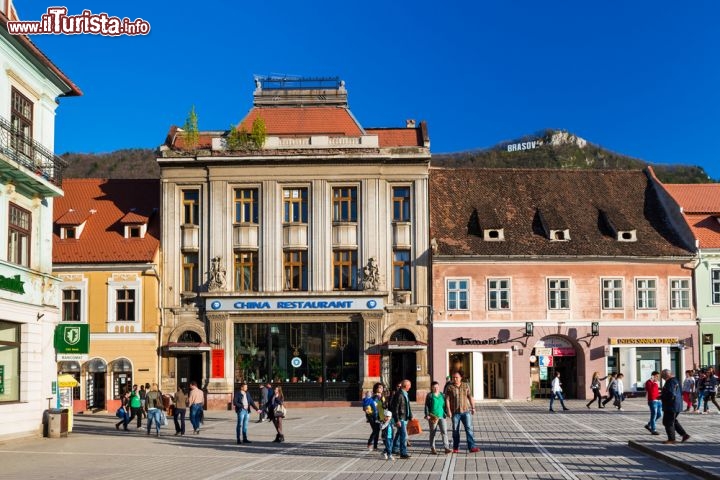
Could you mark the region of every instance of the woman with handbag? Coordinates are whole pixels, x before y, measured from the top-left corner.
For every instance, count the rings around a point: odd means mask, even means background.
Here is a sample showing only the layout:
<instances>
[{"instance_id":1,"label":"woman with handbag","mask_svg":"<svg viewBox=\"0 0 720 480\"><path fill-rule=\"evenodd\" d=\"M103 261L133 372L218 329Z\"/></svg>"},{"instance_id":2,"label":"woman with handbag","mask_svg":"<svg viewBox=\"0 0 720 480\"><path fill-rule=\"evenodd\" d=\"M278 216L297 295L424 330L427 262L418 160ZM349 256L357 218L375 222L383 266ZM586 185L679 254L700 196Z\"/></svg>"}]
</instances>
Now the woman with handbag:
<instances>
[{"instance_id":1,"label":"woman with handbag","mask_svg":"<svg viewBox=\"0 0 720 480\"><path fill-rule=\"evenodd\" d=\"M602 396L600 392L601 386L601 381L605 380L608 376L601 378L599 376L599 372L595 371L593 374L590 387L592 391L594 396L585 406L589 409L592 403L596 400L598 401L598 408L603 408L601 403L602 399Z\"/></svg>"},{"instance_id":2,"label":"woman with handbag","mask_svg":"<svg viewBox=\"0 0 720 480\"><path fill-rule=\"evenodd\" d=\"M281 386L276 386L274 389L274 394L267 406L267 412L270 419L273 423L276 429L277 433L275 440L272 442L284 442L284 438L282 426L282 421L286 413L284 402L284 398Z\"/></svg>"}]
</instances>

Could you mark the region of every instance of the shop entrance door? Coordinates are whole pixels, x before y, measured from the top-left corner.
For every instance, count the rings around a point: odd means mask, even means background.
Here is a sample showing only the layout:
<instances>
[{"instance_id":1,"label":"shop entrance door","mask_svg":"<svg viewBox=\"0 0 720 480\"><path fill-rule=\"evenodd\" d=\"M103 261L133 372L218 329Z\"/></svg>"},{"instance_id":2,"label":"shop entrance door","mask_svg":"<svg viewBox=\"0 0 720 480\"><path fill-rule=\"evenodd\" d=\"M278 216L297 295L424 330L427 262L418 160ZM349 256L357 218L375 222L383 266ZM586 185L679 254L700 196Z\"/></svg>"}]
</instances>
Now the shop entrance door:
<instances>
[{"instance_id":1,"label":"shop entrance door","mask_svg":"<svg viewBox=\"0 0 720 480\"><path fill-rule=\"evenodd\" d=\"M395 391L397 386L402 380L407 379L411 381L411 388L408 393L409 398L412 402L416 400L416 353L414 352L395 352L391 353L391 383L390 388L393 393Z\"/></svg>"},{"instance_id":2,"label":"shop entrance door","mask_svg":"<svg viewBox=\"0 0 720 480\"><path fill-rule=\"evenodd\" d=\"M508 398L507 358L507 354L502 352L484 352L483 355L483 399L504 399Z\"/></svg>"},{"instance_id":3,"label":"shop entrance door","mask_svg":"<svg viewBox=\"0 0 720 480\"><path fill-rule=\"evenodd\" d=\"M106 409L105 395L106 389L106 372L96 372L94 373L89 373L86 385L87 389L86 394L87 402L87 406L89 409L100 410Z\"/></svg>"},{"instance_id":4,"label":"shop entrance door","mask_svg":"<svg viewBox=\"0 0 720 480\"><path fill-rule=\"evenodd\" d=\"M191 381L195 381L200 389L203 387L202 381L203 379L202 358L202 354L191 354L187 355L181 355L177 357L177 363L176 380L178 384L182 386L187 390Z\"/></svg>"}]
</instances>

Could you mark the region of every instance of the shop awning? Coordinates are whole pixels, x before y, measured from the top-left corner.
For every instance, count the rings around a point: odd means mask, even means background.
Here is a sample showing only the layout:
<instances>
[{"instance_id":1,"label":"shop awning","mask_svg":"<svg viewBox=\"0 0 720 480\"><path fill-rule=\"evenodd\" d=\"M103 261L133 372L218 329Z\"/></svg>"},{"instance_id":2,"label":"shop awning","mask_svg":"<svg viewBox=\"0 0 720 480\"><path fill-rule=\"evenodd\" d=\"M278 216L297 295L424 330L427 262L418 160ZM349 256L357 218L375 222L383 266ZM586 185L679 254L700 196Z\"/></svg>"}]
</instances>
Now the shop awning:
<instances>
[{"instance_id":1,"label":"shop awning","mask_svg":"<svg viewBox=\"0 0 720 480\"><path fill-rule=\"evenodd\" d=\"M169 352L199 352L210 351L211 349L210 344L203 342L192 343L180 342L169 342L163 347Z\"/></svg>"},{"instance_id":2,"label":"shop awning","mask_svg":"<svg viewBox=\"0 0 720 480\"><path fill-rule=\"evenodd\" d=\"M402 351L412 351L427 350L427 343L414 340L390 340L379 345L381 350Z\"/></svg>"},{"instance_id":3,"label":"shop awning","mask_svg":"<svg viewBox=\"0 0 720 480\"><path fill-rule=\"evenodd\" d=\"M67 387L73 388L79 385L78 381L71 375L66 374L58 375L58 387L63 388L69 388Z\"/></svg>"}]
</instances>

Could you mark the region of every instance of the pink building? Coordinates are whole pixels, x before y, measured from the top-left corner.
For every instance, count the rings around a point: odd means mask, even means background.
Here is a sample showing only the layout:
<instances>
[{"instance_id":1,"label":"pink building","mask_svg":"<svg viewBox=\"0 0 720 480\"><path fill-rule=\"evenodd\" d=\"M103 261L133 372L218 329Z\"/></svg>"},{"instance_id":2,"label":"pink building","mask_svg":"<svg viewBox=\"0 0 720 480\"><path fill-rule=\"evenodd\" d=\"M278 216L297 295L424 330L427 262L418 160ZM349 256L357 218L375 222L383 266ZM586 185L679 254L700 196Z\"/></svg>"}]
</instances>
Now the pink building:
<instances>
[{"instance_id":1,"label":"pink building","mask_svg":"<svg viewBox=\"0 0 720 480\"><path fill-rule=\"evenodd\" d=\"M658 185L652 171L594 171L487 169L430 169L433 322L432 329L433 378L440 381L459 368L470 381L476 399L519 399L547 395L555 371L559 371L567 398L592 396L588 387L592 373L623 372L626 391L640 391L652 371L670 367L676 374L693 365L698 344L692 293L693 238L671 200Z\"/></svg>"}]
</instances>

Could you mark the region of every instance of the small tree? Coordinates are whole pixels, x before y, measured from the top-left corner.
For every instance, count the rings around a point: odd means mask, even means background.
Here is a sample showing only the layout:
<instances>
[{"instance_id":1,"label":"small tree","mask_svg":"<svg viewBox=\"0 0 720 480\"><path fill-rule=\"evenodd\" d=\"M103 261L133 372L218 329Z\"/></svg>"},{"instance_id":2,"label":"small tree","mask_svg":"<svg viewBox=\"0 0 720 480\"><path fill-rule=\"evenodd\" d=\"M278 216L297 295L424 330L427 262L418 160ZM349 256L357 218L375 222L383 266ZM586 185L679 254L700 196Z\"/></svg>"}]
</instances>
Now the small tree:
<instances>
[{"instance_id":1,"label":"small tree","mask_svg":"<svg viewBox=\"0 0 720 480\"><path fill-rule=\"evenodd\" d=\"M263 148L266 138L266 128L265 123L262 117L257 117L252 124L250 136L253 143L256 148L261 149Z\"/></svg>"},{"instance_id":2,"label":"small tree","mask_svg":"<svg viewBox=\"0 0 720 480\"><path fill-rule=\"evenodd\" d=\"M227 148L230 150L240 150L247 149L249 144L250 140L248 132L243 128L245 127L237 128L240 126L233 126L231 125L229 133L226 139Z\"/></svg>"},{"instance_id":3,"label":"small tree","mask_svg":"<svg viewBox=\"0 0 720 480\"><path fill-rule=\"evenodd\" d=\"M185 145L186 150L191 151L196 149L198 145L199 141L198 119L193 105L184 124L183 129L185 133L184 137Z\"/></svg>"}]
</instances>

